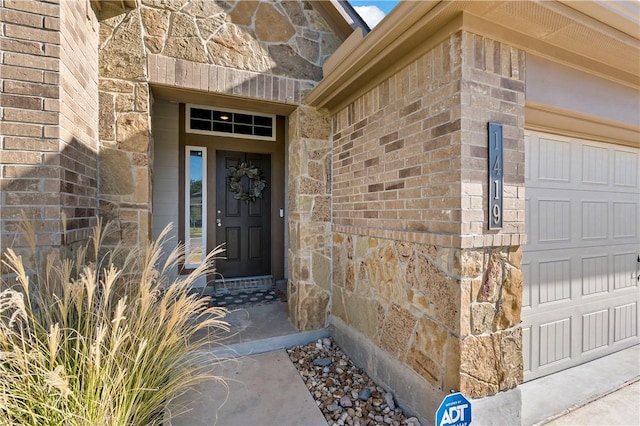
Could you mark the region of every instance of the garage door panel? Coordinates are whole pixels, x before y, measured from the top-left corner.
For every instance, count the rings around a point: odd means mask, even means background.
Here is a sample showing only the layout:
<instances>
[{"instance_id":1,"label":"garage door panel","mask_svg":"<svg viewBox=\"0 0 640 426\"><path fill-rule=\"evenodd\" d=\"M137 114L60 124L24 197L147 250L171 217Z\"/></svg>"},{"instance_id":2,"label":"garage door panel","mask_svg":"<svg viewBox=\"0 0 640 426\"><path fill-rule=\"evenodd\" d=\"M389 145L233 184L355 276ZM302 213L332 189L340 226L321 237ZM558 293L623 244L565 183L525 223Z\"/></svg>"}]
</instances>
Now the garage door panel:
<instances>
[{"instance_id":1,"label":"garage door panel","mask_svg":"<svg viewBox=\"0 0 640 426\"><path fill-rule=\"evenodd\" d=\"M538 147L539 147L538 154L539 158L546 160L538 162L538 179L542 181L570 182L571 160L571 145L569 141L540 137Z\"/></svg>"},{"instance_id":2,"label":"garage door panel","mask_svg":"<svg viewBox=\"0 0 640 426\"><path fill-rule=\"evenodd\" d=\"M582 223L582 230L581 237L583 241L588 240L602 240L608 238L608 224L609 222L608 217L609 203L605 201L581 201Z\"/></svg>"},{"instance_id":3,"label":"garage door panel","mask_svg":"<svg viewBox=\"0 0 640 426\"><path fill-rule=\"evenodd\" d=\"M609 176L609 150L603 147L584 144L582 150L582 183L585 185L596 185L600 186L604 185L608 185L610 181Z\"/></svg>"},{"instance_id":4,"label":"garage door panel","mask_svg":"<svg viewBox=\"0 0 640 426\"><path fill-rule=\"evenodd\" d=\"M636 254L632 251L624 253L620 253L613 255L613 263L615 272L614 275L614 290L633 288L637 290L638 286L637 274L638 262L636 256Z\"/></svg>"},{"instance_id":5,"label":"garage door panel","mask_svg":"<svg viewBox=\"0 0 640 426\"><path fill-rule=\"evenodd\" d=\"M540 285L538 295L539 305L556 302L564 300L569 300L571 297L571 271L569 258L562 258L541 262L538 265Z\"/></svg>"},{"instance_id":6,"label":"garage door panel","mask_svg":"<svg viewBox=\"0 0 640 426\"><path fill-rule=\"evenodd\" d=\"M582 296L596 295L600 295L609 291L609 256L606 255L582 257Z\"/></svg>"},{"instance_id":7,"label":"garage door panel","mask_svg":"<svg viewBox=\"0 0 640 426\"><path fill-rule=\"evenodd\" d=\"M620 342L625 340L637 338L638 316L637 302L634 302L614 307L614 342Z\"/></svg>"},{"instance_id":8,"label":"garage door panel","mask_svg":"<svg viewBox=\"0 0 640 426\"><path fill-rule=\"evenodd\" d=\"M614 185L618 187L623 187L636 188L638 185L638 153L626 150L615 149L614 152Z\"/></svg>"},{"instance_id":9,"label":"garage door panel","mask_svg":"<svg viewBox=\"0 0 640 426\"><path fill-rule=\"evenodd\" d=\"M540 367L567 359L571 357L571 317L565 317L560 319L542 324L539 327L540 340L539 361Z\"/></svg>"},{"instance_id":10,"label":"garage door panel","mask_svg":"<svg viewBox=\"0 0 640 426\"><path fill-rule=\"evenodd\" d=\"M609 318L610 314L608 309L604 309L582 315L582 353L586 353L599 348L605 347L609 345Z\"/></svg>"},{"instance_id":11,"label":"garage door panel","mask_svg":"<svg viewBox=\"0 0 640 426\"><path fill-rule=\"evenodd\" d=\"M635 149L532 132L527 132L525 149L529 171L525 180L526 190L525 203L528 241L523 250L524 254L522 268L525 281L522 316L525 379L529 380L586 362L640 342L638 334L638 307L640 290L637 278L640 250L640 189L638 185L639 150Z\"/></svg>"},{"instance_id":12,"label":"garage door panel","mask_svg":"<svg viewBox=\"0 0 640 426\"><path fill-rule=\"evenodd\" d=\"M570 237L570 221L571 201L568 199L539 199L538 202L539 220L537 241L540 243L563 241L569 241Z\"/></svg>"},{"instance_id":13,"label":"garage door panel","mask_svg":"<svg viewBox=\"0 0 640 426\"><path fill-rule=\"evenodd\" d=\"M613 237L616 238L633 238L637 237L637 220L635 220L638 210L638 204L634 202L624 202L618 201L613 203L613 215L614 219L613 230L614 228Z\"/></svg>"},{"instance_id":14,"label":"garage door panel","mask_svg":"<svg viewBox=\"0 0 640 426\"><path fill-rule=\"evenodd\" d=\"M562 198L555 195L556 190L544 190L536 188L527 188L529 198L525 203L528 236L527 247L529 251L561 249L607 245L638 243L640 230L639 203L632 200L638 194L612 193L608 191L597 193L575 190L571 191L570 197Z\"/></svg>"}]
</instances>

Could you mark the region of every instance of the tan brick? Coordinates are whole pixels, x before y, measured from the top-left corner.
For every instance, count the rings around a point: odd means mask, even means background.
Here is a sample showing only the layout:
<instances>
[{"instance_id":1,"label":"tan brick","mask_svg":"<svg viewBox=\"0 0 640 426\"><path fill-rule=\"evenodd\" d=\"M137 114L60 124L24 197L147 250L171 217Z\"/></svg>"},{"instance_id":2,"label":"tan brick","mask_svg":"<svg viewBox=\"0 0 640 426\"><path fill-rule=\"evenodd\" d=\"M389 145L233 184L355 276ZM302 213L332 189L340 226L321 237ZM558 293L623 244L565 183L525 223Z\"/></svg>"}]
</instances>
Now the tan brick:
<instances>
[{"instance_id":1,"label":"tan brick","mask_svg":"<svg viewBox=\"0 0 640 426\"><path fill-rule=\"evenodd\" d=\"M5 24L5 34L7 37L19 39L60 44L60 36L59 32L33 28L12 24Z\"/></svg>"},{"instance_id":2,"label":"tan brick","mask_svg":"<svg viewBox=\"0 0 640 426\"><path fill-rule=\"evenodd\" d=\"M8 121L12 121L26 123L55 124L58 122L58 114L55 112L39 111L22 109L4 108L4 119Z\"/></svg>"},{"instance_id":3,"label":"tan brick","mask_svg":"<svg viewBox=\"0 0 640 426\"><path fill-rule=\"evenodd\" d=\"M0 106L17 108L26 109L34 109L41 110L43 106L43 100L37 97L21 96L16 96L8 94L2 93L0 95Z\"/></svg>"},{"instance_id":4,"label":"tan brick","mask_svg":"<svg viewBox=\"0 0 640 426\"><path fill-rule=\"evenodd\" d=\"M4 55L4 63L8 65L12 65L51 71L58 71L59 67L59 62L58 58L51 58L12 52L9 52Z\"/></svg>"},{"instance_id":5,"label":"tan brick","mask_svg":"<svg viewBox=\"0 0 640 426\"><path fill-rule=\"evenodd\" d=\"M46 17L44 21L44 28L48 29L49 30L53 30L57 31L60 30L60 19L56 17Z\"/></svg>"},{"instance_id":6,"label":"tan brick","mask_svg":"<svg viewBox=\"0 0 640 426\"><path fill-rule=\"evenodd\" d=\"M35 14L22 11L18 10L14 10L7 8L2 8L0 11L0 21L7 23L16 24L29 27L40 28L43 26L44 18L39 14Z\"/></svg>"},{"instance_id":7,"label":"tan brick","mask_svg":"<svg viewBox=\"0 0 640 426\"><path fill-rule=\"evenodd\" d=\"M29 81L34 82L43 82L43 73L41 70L18 67L14 66L0 65L0 77L5 79L4 85L6 90L7 84L11 83L9 80Z\"/></svg>"},{"instance_id":8,"label":"tan brick","mask_svg":"<svg viewBox=\"0 0 640 426\"><path fill-rule=\"evenodd\" d=\"M0 152L0 164L40 164L42 156L39 152L17 151L9 151L5 150Z\"/></svg>"},{"instance_id":9,"label":"tan brick","mask_svg":"<svg viewBox=\"0 0 640 426\"><path fill-rule=\"evenodd\" d=\"M7 93L27 95L49 98L57 98L59 95L59 88L52 85L42 84L33 82L11 81L4 81L4 92Z\"/></svg>"},{"instance_id":10,"label":"tan brick","mask_svg":"<svg viewBox=\"0 0 640 426\"><path fill-rule=\"evenodd\" d=\"M50 151L54 152L58 151L58 142L59 141L39 138L27 138L5 137L4 140L4 149L9 150L39 151Z\"/></svg>"},{"instance_id":11,"label":"tan brick","mask_svg":"<svg viewBox=\"0 0 640 426\"><path fill-rule=\"evenodd\" d=\"M43 132L42 126L30 124L14 123L0 122L0 134L7 136L17 136L38 137L42 136Z\"/></svg>"},{"instance_id":12,"label":"tan brick","mask_svg":"<svg viewBox=\"0 0 640 426\"><path fill-rule=\"evenodd\" d=\"M47 3L40 1L11 0L4 0L4 7L11 9L23 11L33 13L38 15L55 16L59 16L60 14L59 4L53 3Z\"/></svg>"},{"instance_id":13,"label":"tan brick","mask_svg":"<svg viewBox=\"0 0 640 426\"><path fill-rule=\"evenodd\" d=\"M24 53L34 55L43 55L43 44L38 42L23 40L16 40L5 38L0 38L0 51Z\"/></svg>"}]
</instances>

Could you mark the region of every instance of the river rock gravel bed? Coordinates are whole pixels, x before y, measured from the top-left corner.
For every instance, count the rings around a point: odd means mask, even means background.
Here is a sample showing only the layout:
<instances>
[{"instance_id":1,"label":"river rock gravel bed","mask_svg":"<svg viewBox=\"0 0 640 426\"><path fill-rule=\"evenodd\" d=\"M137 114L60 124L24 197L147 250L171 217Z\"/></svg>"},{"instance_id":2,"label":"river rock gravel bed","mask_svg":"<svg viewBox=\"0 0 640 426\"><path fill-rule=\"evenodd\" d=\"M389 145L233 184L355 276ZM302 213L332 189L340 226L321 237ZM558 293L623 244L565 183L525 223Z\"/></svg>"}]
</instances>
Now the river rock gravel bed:
<instances>
[{"instance_id":1,"label":"river rock gravel bed","mask_svg":"<svg viewBox=\"0 0 640 426\"><path fill-rule=\"evenodd\" d=\"M347 357L331 338L325 338L307 345L294 347L287 350L290 359L298 370L310 393L321 410L329 425L371 426L376 425L384 426L388 425L399 426L403 425L412 426L420 426L418 419L414 417L407 417L400 408L396 406L393 395L374 383L363 370L354 365L352 361Z\"/></svg>"}]
</instances>

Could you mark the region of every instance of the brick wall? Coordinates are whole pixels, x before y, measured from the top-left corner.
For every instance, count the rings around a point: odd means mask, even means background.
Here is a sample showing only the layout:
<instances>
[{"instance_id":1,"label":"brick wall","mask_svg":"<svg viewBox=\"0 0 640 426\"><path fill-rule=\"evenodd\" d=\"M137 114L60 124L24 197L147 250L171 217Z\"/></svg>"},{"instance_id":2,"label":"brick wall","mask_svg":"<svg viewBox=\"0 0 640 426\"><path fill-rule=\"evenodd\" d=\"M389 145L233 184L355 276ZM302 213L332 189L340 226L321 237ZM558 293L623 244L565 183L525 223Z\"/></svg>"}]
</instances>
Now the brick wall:
<instances>
[{"instance_id":1,"label":"brick wall","mask_svg":"<svg viewBox=\"0 0 640 426\"><path fill-rule=\"evenodd\" d=\"M0 82L2 89L0 96L0 135L1 201L0 217L2 228L2 248L13 241L16 221L20 220L22 210L31 218L44 219L38 229L38 244L55 245L60 244L60 208L59 181L61 176L59 165L59 107L60 103L59 76L60 35L58 31L60 18L60 9L57 3L2 0L0 8Z\"/></svg>"},{"instance_id":2,"label":"brick wall","mask_svg":"<svg viewBox=\"0 0 640 426\"><path fill-rule=\"evenodd\" d=\"M459 166L451 162L460 155L461 110L459 106L461 69L455 43L459 49L460 37L453 37L421 57L340 111L333 117L334 139L334 152L333 203L335 224L380 231L380 236L390 236L389 231L412 231L439 234L460 233L461 206Z\"/></svg>"},{"instance_id":3,"label":"brick wall","mask_svg":"<svg viewBox=\"0 0 640 426\"><path fill-rule=\"evenodd\" d=\"M74 228L90 226L89 222L73 221L77 216L92 216L94 211L77 209L95 203L95 135L90 134L97 126L96 106L91 92L96 80L96 42L91 40L91 29L83 22L88 21L96 22L92 9L85 10L86 2L61 2L1 0L0 5L0 82L2 89L0 96L0 217L3 248L11 244L22 245L22 241L14 241L16 225L23 210L29 218L38 219L37 244L43 248L60 245L62 228L60 220L64 210ZM74 63L84 63L83 68L71 69ZM76 20L83 14L85 21ZM82 235L71 235L75 239Z\"/></svg>"}]
</instances>

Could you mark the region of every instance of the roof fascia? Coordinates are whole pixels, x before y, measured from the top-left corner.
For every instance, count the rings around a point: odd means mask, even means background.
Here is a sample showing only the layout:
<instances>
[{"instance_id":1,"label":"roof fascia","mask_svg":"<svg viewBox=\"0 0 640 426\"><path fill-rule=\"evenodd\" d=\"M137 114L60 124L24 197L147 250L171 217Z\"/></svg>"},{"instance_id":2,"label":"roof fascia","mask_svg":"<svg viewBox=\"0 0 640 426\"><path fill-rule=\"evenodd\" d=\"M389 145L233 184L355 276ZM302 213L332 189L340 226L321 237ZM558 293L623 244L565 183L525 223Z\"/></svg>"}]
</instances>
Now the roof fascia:
<instances>
[{"instance_id":1,"label":"roof fascia","mask_svg":"<svg viewBox=\"0 0 640 426\"><path fill-rule=\"evenodd\" d=\"M347 19L343 13L351 19L353 19L341 5L335 0L328 1L311 1L310 3L315 10L322 16L330 27L341 40L346 40L354 30L351 24Z\"/></svg>"},{"instance_id":2,"label":"roof fascia","mask_svg":"<svg viewBox=\"0 0 640 426\"><path fill-rule=\"evenodd\" d=\"M325 75L324 79L305 97L305 102L311 105L336 110L346 104L364 90L368 90L399 70L456 31L464 30L489 37L543 57L631 87L637 90L640 85L640 75L622 70L613 66L584 56L482 18L465 11L452 16L446 24L436 27L433 23L440 16L446 16L449 1L426 0L417 2L402 2L370 33L354 48L350 43L351 52L337 51L338 60ZM607 31L619 30L617 28L607 27ZM559 2L555 3L560 7L566 7Z\"/></svg>"}]
</instances>

